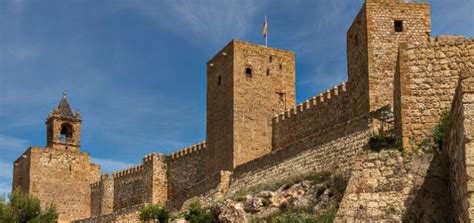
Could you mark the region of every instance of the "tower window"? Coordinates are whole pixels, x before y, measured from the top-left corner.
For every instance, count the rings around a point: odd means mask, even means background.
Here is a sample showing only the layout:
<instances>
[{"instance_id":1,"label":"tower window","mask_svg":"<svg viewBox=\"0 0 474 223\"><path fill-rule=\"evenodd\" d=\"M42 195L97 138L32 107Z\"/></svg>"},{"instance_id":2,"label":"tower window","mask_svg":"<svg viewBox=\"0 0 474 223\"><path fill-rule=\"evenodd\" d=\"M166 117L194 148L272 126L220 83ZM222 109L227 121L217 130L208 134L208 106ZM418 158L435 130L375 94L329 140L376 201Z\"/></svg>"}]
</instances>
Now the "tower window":
<instances>
[{"instance_id":1,"label":"tower window","mask_svg":"<svg viewBox=\"0 0 474 223\"><path fill-rule=\"evenodd\" d=\"M269 58L269 63L272 63L273 59L273 55L272 54Z\"/></svg>"},{"instance_id":2,"label":"tower window","mask_svg":"<svg viewBox=\"0 0 474 223\"><path fill-rule=\"evenodd\" d=\"M282 70L282 64L280 62L279 67L279 69Z\"/></svg>"},{"instance_id":3,"label":"tower window","mask_svg":"<svg viewBox=\"0 0 474 223\"><path fill-rule=\"evenodd\" d=\"M248 66L245 70L246 75L249 77L253 76L252 75L252 69L249 67Z\"/></svg>"},{"instance_id":4,"label":"tower window","mask_svg":"<svg viewBox=\"0 0 474 223\"><path fill-rule=\"evenodd\" d=\"M394 26L395 32L403 32L403 21L399 20L395 20L394 22Z\"/></svg>"},{"instance_id":5,"label":"tower window","mask_svg":"<svg viewBox=\"0 0 474 223\"><path fill-rule=\"evenodd\" d=\"M266 75L269 76L270 76L270 69L267 69L267 71Z\"/></svg>"},{"instance_id":6,"label":"tower window","mask_svg":"<svg viewBox=\"0 0 474 223\"><path fill-rule=\"evenodd\" d=\"M67 123L61 126L60 138L61 142L65 143L66 142L70 142L72 139L73 130L71 125Z\"/></svg>"},{"instance_id":7,"label":"tower window","mask_svg":"<svg viewBox=\"0 0 474 223\"><path fill-rule=\"evenodd\" d=\"M220 87L221 83L221 76L219 74L218 79L218 84Z\"/></svg>"}]
</instances>

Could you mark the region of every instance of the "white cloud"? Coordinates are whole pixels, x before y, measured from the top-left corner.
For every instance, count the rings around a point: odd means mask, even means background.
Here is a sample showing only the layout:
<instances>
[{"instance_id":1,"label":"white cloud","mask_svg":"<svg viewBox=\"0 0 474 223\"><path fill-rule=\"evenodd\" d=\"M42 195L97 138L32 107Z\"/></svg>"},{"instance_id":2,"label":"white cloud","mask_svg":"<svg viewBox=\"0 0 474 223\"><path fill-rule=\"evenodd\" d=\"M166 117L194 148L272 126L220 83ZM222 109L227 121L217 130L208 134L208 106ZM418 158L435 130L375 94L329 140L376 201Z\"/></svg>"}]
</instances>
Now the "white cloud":
<instances>
[{"instance_id":1,"label":"white cloud","mask_svg":"<svg viewBox=\"0 0 474 223\"><path fill-rule=\"evenodd\" d=\"M0 158L6 156L8 153L13 152L20 152L26 150L29 144L27 140L22 139L6 135L4 135L0 134Z\"/></svg>"},{"instance_id":2,"label":"white cloud","mask_svg":"<svg viewBox=\"0 0 474 223\"><path fill-rule=\"evenodd\" d=\"M260 10L266 5L267 1L263 0L259 1L245 0L228 0L224 1L204 0L190 1L180 0L148 1L139 0L135 1L131 1L128 6L136 9L145 16L153 20L156 24L169 30L191 41L202 41L221 44L223 40L235 38L244 37L256 24L252 21Z\"/></svg>"},{"instance_id":3,"label":"white cloud","mask_svg":"<svg viewBox=\"0 0 474 223\"><path fill-rule=\"evenodd\" d=\"M110 173L133 166L134 164L131 163L114 160L107 159L103 159L91 157L91 160L93 163L100 164L101 168L101 172L106 172Z\"/></svg>"}]
</instances>

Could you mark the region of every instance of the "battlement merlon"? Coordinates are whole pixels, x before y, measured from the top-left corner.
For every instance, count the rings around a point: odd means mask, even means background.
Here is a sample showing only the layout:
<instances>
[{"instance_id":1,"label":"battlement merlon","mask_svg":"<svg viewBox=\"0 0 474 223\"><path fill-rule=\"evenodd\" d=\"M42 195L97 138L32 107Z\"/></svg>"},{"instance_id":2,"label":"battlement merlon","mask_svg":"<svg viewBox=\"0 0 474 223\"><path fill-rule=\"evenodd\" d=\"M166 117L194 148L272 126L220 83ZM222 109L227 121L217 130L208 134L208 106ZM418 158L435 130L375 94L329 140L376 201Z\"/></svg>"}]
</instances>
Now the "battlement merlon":
<instances>
[{"instance_id":1,"label":"battlement merlon","mask_svg":"<svg viewBox=\"0 0 474 223\"><path fill-rule=\"evenodd\" d=\"M175 160L185 156L192 155L198 152L203 151L207 148L206 142L205 141L201 141L203 142L198 143L174 152L170 154L165 156L166 158L166 160Z\"/></svg>"},{"instance_id":2,"label":"battlement merlon","mask_svg":"<svg viewBox=\"0 0 474 223\"><path fill-rule=\"evenodd\" d=\"M228 51L233 47L236 46L243 46L253 48L257 50L259 49L268 51L273 52L276 54L280 54L294 57L295 52L276 48L268 47L267 47L263 45L256 44L235 39L233 39L224 47L210 59L207 63L208 66L213 66L212 62L218 57L221 56L226 56Z\"/></svg>"}]
</instances>

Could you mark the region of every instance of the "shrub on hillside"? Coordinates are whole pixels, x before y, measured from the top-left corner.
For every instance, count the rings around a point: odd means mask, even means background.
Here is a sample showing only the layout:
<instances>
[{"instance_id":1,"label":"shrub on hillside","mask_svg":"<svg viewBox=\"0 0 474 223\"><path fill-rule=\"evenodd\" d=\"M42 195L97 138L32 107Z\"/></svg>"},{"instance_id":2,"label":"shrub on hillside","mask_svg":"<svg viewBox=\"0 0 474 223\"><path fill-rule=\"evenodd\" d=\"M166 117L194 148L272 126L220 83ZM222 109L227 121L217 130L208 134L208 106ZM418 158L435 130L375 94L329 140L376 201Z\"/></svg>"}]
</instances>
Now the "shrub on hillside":
<instances>
[{"instance_id":1,"label":"shrub on hillside","mask_svg":"<svg viewBox=\"0 0 474 223\"><path fill-rule=\"evenodd\" d=\"M208 209L203 208L199 201L196 200L191 203L189 208L184 215L185 219L189 222L192 223L205 223L214 222L214 219L212 215Z\"/></svg>"},{"instance_id":2,"label":"shrub on hillside","mask_svg":"<svg viewBox=\"0 0 474 223\"><path fill-rule=\"evenodd\" d=\"M56 222L59 216L54 206L49 206L42 210L39 199L31 196L23 192L17 188L13 192L9 194L9 201L5 203L4 199L0 199L0 223L9 223L13 222L22 223L51 223Z\"/></svg>"},{"instance_id":3,"label":"shrub on hillside","mask_svg":"<svg viewBox=\"0 0 474 223\"><path fill-rule=\"evenodd\" d=\"M147 222L149 221L156 222L154 221L159 221L160 223L164 223L168 222L169 218L169 214L164 208L159 205L154 204L150 204L140 210L139 216L140 220Z\"/></svg>"}]
</instances>

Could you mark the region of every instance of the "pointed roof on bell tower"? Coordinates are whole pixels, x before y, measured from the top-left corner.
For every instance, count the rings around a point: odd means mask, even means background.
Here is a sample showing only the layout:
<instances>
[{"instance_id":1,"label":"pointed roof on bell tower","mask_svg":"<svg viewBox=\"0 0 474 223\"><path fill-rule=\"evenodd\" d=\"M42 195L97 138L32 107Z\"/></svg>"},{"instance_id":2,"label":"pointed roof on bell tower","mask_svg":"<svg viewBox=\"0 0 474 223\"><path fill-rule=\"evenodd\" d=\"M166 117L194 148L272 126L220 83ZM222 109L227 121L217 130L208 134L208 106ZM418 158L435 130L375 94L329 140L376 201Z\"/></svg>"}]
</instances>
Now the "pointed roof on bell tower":
<instances>
[{"instance_id":1,"label":"pointed roof on bell tower","mask_svg":"<svg viewBox=\"0 0 474 223\"><path fill-rule=\"evenodd\" d=\"M73 113L71 108L67 99L67 94L66 89L63 93L63 96L58 106L58 109L61 116L65 118L69 118L74 119L75 117L74 113Z\"/></svg>"}]
</instances>

